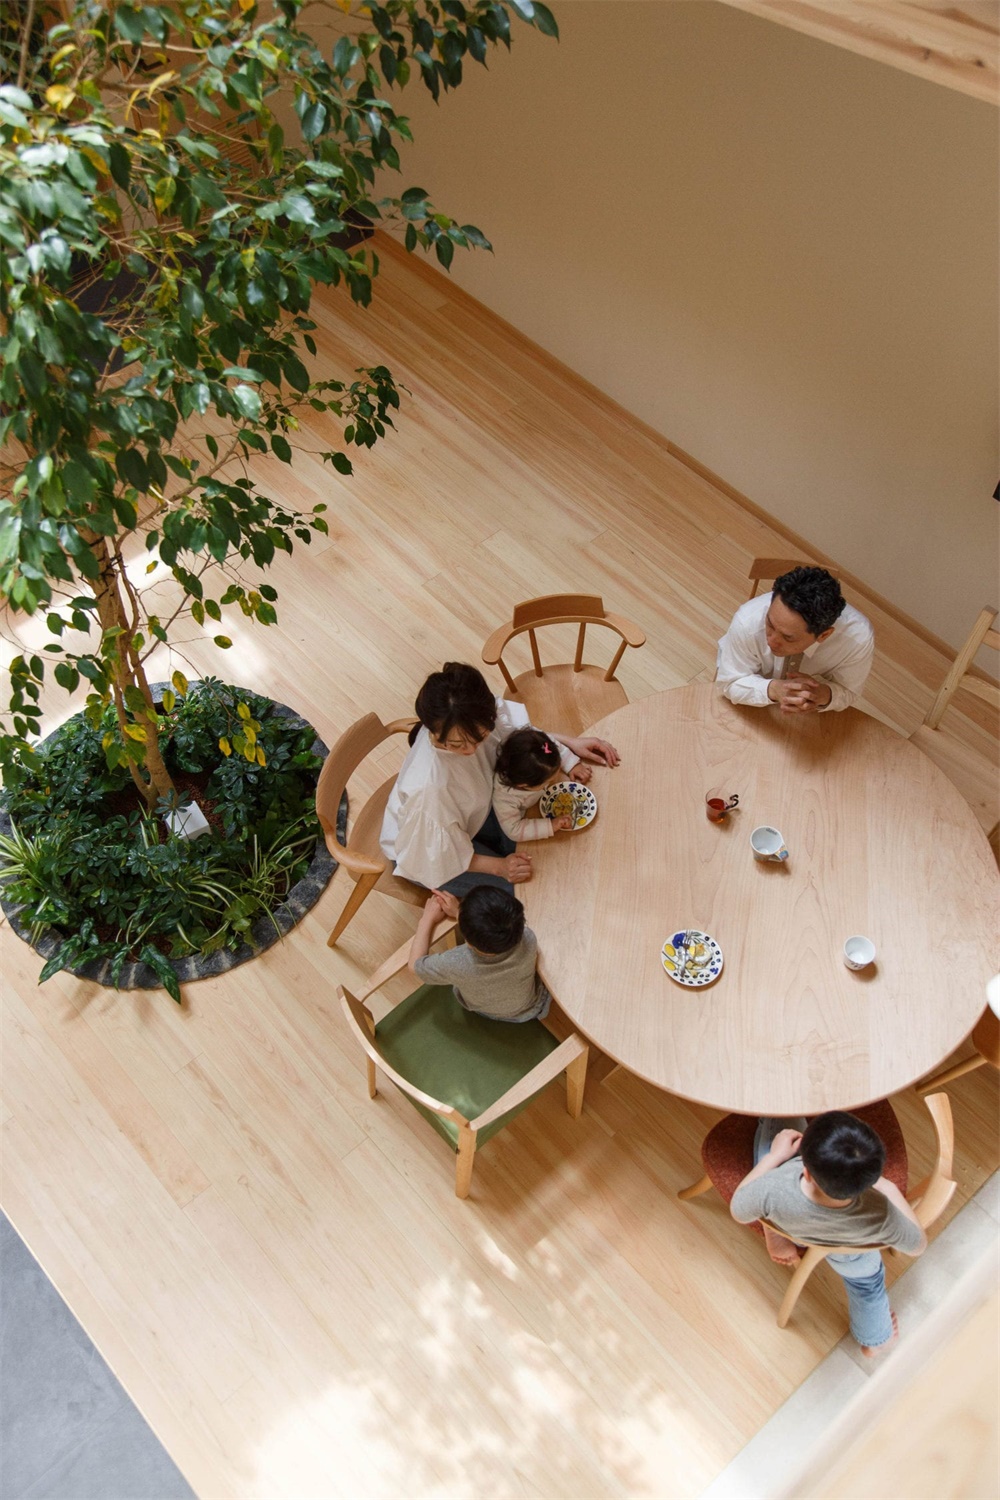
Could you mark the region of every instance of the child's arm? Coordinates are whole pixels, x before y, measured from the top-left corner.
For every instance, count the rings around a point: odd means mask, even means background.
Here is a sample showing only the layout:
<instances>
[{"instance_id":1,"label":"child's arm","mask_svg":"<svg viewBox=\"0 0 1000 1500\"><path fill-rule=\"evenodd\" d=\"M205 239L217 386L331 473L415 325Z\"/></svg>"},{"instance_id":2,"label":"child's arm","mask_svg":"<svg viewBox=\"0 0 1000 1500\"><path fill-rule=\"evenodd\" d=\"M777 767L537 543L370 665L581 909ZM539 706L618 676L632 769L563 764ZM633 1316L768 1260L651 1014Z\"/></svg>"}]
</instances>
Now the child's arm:
<instances>
[{"instance_id":1,"label":"child's arm","mask_svg":"<svg viewBox=\"0 0 1000 1500\"><path fill-rule=\"evenodd\" d=\"M498 779L494 784L493 808L497 818L505 834L515 842L519 842L549 838L556 832L571 828L573 819L569 816L551 820L547 818L527 818L522 815L519 797L515 789L505 787Z\"/></svg>"},{"instance_id":2,"label":"child's arm","mask_svg":"<svg viewBox=\"0 0 1000 1500\"><path fill-rule=\"evenodd\" d=\"M902 1252L915 1258L924 1252L927 1246L927 1237L913 1209L897 1186L883 1175L874 1185L875 1190L881 1193L898 1212L912 1223L920 1231L921 1241L918 1248L912 1250L908 1249Z\"/></svg>"},{"instance_id":3,"label":"child's arm","mask_svg":"<svg viewBox=\"0 0 1000 1500\"><path fill-rule=\"evenodd\" d=\"M441 921L448 917L458 917L458 904L455 898L447 893L435 891L430 895L422 911L417 928L411 943L408 958L408 970L417 977L415 966L418 961L426 957L432 942L435 929ZM453 902L455 909L450 909Z\"/></svg>"},{"instance_id":4,"label":"child's arm","mask_svg":"<svg viewBox=\"0 0 1000 1500\"><path fill-rule=\"evenodd\" d=\"M762 1216L764 1191L760 1188L753 1190L751 1186L773 1170L798 1154L802 1137L800 1132L785 1128L774 1136L770 1149L742 1180L734 1192L730 1205L730 1211L733 1218L742 1223L750 1223Z\"/></svg>"},{"instance_id":5,"label":"child's arm","mask_svg":"<svg viewBox=\"0 0 1000 1500\"><path fill-rule=\"evenodd\" d=\"M744 1178L737 1187L736 1191L765 1175L776 1167L791 1159L799 1153L802 1136L801 1132L790 1129L783 1129L774 1136L770 1149Z\"/></svg>"}]
</instances>

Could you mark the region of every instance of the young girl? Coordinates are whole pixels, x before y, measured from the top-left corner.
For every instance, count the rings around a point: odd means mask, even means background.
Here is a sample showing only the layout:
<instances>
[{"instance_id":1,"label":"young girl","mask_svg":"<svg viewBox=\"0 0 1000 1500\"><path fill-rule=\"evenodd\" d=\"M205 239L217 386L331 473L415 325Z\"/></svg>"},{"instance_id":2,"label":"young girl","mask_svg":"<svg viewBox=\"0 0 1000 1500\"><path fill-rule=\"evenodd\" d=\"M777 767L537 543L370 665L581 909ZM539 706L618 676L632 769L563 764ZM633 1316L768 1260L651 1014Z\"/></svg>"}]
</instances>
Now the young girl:
<instances>
[{"instance_id":1,"label":"young girl","mask_svg":"<svg viewBox=\"0 0 1000 1500\"><path fill-rule=\"evenodd\" d=\"M515 842L552 837L555 832L573 829L573 816L526 818L525 811L535 803L553 775L563 770L560 753L564 747L554 737L527 726L511 733L500 747L495 767L493 787L493 809L504 833ZM590 768L577 763L573 773L578 780L590 780Z\"/></svg>"}]
</instances>

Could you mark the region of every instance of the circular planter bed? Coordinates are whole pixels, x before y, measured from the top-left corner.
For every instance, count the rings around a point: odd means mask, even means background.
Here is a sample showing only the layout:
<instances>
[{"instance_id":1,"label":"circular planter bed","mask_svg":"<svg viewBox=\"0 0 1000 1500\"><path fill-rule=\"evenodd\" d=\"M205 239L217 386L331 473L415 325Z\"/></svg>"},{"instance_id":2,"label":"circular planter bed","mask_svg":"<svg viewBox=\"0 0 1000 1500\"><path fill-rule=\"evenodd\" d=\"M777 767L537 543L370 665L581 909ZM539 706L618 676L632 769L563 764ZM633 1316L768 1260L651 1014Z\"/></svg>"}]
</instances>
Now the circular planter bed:
<instances>
[{"instance_id":1,"label":"circular planter bed","mask_svg":"<svg viewBox=\"0 0 1000 1500\"><path fill-rule=\"evenodd\" d=\"M165 987L179 1001L179 984L228 971L263 952L293 927L316 902L336 868L314 814L315 784L327 747L290 707L210 679L190 685L182 698L166 682L152 686L161 717L164 760L177 789L181 810L193 800L209 822L208 831L192 841L175 836L166 825L167 805L149 814L125 766L108 769L102 742L114 719L91 725L84 714L74 716L38 746L43 765L0 802L0 903L14 930L46 960L41 979L64 967L79 977L121 989ZM266 764L238 752L250 725L252 751L260 745ZM345 835L347 810L346 796L338 814L338 833Z\"/></svg>"}]
</instances>

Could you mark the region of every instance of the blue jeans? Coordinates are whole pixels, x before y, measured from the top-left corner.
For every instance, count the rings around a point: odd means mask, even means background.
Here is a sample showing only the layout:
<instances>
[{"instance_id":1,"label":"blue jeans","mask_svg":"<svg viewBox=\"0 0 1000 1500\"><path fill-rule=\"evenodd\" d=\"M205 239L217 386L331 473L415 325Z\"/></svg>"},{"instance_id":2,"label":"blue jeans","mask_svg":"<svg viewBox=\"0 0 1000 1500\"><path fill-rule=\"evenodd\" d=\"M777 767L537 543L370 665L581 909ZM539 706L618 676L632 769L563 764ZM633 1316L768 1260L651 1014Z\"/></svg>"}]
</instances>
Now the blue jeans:
<instances>
[{"instance_id":1,"label":"blue jeans","mask_svg":"<svg viewBox=\"0 0 1000 1500\"><path fill-rule=\"evenodd\" d=\"M473 846L475 853L491 857L506 857L516 851L516 845L504 832L491 807L488 817L473 839ZM496 886L514 895L514 885L502 877L479 872L465 871L444 884L439 888L454 895L460 900L474 887L481 885Z\"/></svg>"},{"instance_id":2,"label":"blue jeans","mask_svg":"<svg viewBox=\"0 0 1000 1500\"><path fill-rule=\"evenodd\" d=\"M856 1253L827 1256L827 1262L843 1279L848 1303L851 1333L860 1346L876 1348L892 1339L893 1330L882 1255L876 1250L864 1250ZM787 1119L761 1117L754 1140L754 1159L755 1165L767 1153L775 1135L782 1129L805 1130L805 1118Z\"/></svg>"}]
</instances>

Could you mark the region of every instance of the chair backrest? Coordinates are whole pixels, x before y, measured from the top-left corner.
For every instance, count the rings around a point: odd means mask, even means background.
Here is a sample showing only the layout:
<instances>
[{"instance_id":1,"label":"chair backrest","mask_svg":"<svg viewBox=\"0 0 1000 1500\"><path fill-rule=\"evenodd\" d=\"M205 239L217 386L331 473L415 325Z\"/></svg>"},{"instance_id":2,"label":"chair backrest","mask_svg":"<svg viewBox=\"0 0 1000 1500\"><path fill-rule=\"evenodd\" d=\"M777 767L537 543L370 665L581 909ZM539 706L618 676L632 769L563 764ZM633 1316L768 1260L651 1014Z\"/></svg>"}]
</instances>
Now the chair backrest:
<instances>
[{"instance_id":1,"label":"chair backrest","mask_svg":"<svg viewBox=\"0 0 1000 1500\"><path fill-rule=\"evenodd\" d=\"M578 594L556 594L523 601L514 607L511 621L493 633L483 648L483 660L489 665L499 665L509 691L516 692L516 685L502 657L503 651L512 639L524 633L528 634L535 676L541 677L543 673L536 632L539 628L568 624L578 624L579 628L573 667L578 672L584 668L583 655L587 625L606 627L619 635L621 643L604 675L604 681L612 681L626 646L641 647L646 639L644 632L631 621L606 611L601 596Z\"/></svg>"},{"instance_id":2,"label":"chair backrest","mask_svg":"<svg viewBox=\"0 0 1000 1500\"><path fill-rule=\"evenodd\" d=\"M368 1008L341 985L338 990L349 1029L370 1060L376 1064L395 1085L415 1103L437 1116L451 1121L460 1128L468 1128L469 1120L452 1106L434 1098L421 1090L397 1071L386 1058L379 1045L374 1017Z\"/></svg>"},{"instance_id":3,"label":"chair backrest","mask_svg":"<svg viewBox=\"0 0 1000 1500\"><path fill-rule=\"evenodd\" d=\"M772 582L777 578L797 567L815 565L798 559L755 558L751 564L747 575L753 584L747 600L755 597L761 582ZM835 579L838 574L831 574Z\"/></svg>"},{"instance_id":4,"label":"chair backrest","mask_svg":"<svg viewBox=\"0 0 1000 1500\"><path fill-rule=\"evenodd\" d=\"M961 687L995 706L1000 706L1000 687L988 679L970 674L974 657L984 644L1000 651L1000 633L993 627L999 611L984 605L969 636L957 655L924 721L927 727L936 729L955 692Z\"/></svg>"},{"instance_id":5,"label":"chair backrest","mask_svg":"<svg viewBox=\"0 0 1000 1500\"><path fill-rule=\"evenodd\" d=\"M353 870L359 858L374 873L384 868L386 863L384 859L377 863L369 857L361 856L349 834L346 846L338 840L336 824L340 802L351 776L374 749L395 734L408 732L417 721L411 717L384 724L375 713L370 713L349 727L331 748L319 775L316 793L316 812L328 842L338 850L341 861ZM355 831L364 821L365 827L372 819L366 815L375 799L381 797L382 807L372 810L378 812L380 821L392 782L392 777L368 801L354 819Z\"/></svg>"}]
</instances>

